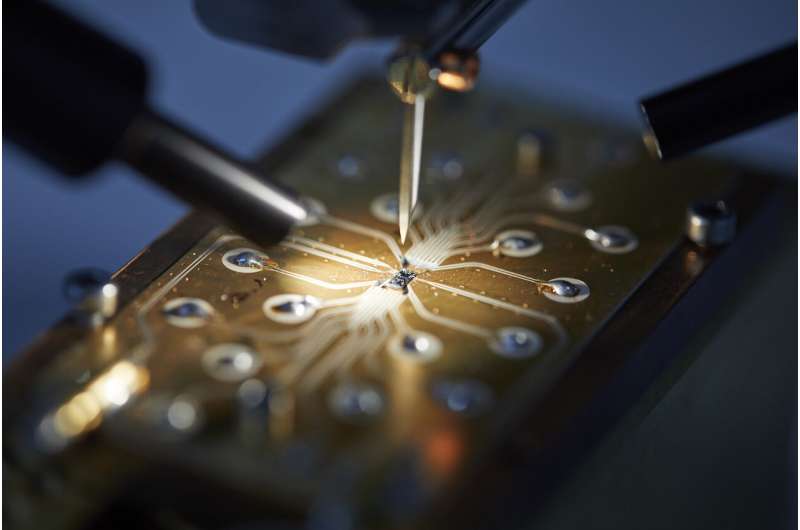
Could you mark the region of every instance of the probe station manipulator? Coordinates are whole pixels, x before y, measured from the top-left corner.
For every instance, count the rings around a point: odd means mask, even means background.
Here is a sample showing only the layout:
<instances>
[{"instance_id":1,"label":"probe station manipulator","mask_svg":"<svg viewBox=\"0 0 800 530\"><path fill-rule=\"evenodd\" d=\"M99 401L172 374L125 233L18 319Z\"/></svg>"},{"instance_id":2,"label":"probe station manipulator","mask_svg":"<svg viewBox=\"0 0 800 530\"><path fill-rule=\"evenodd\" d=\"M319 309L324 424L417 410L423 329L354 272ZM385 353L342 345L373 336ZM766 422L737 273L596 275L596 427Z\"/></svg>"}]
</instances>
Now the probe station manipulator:
<instances>
[{"instance_id":1,"label":"probe station manipulator","mask_svg":"<svg viewBox=\"0 0 800 530\"><path fill-rule=\"evenodd\" d=\"M80 177L113 158L124 162L191 205L210 213L258 244L267 245L281 239L291 225L306 218L306 207L293 192L264 177L256 168L214 146L190 130L167 119L148 105L149 72L142 57L43 1L10 1L3 4L6 27L4 61L6 114L2 124L12 140L67 175ZM520 7L524 0L396 0L378 3L350 0L275 2L264 0L194 0L194 10L201 23L215 35L314 59L329 59L354 40L376 38L399 38L401 44L387 65L387 82L405 106L399 175L398 216L400 238L404 242L418 196L426 97L435 85L447 90L464 91L473 88L479 72L478 48ZM677 156L797 110L797 43L641 102L648 128L644 138L653 152L664 159Z\"/></svg>"},{"instance_id":2,"label":"probe station manipulator","mask_svg":"<svg viewBox=\"0 0 800 530\"><path fill-rule=\"evenodd\" d=\"M5 127L11 139L68 176L84 176L112 158L122 161L193 206L216 215L225 223L257 243L267 245L281 239L291 225L306 217L305 205L291 192L261 175L257 169L214 146L195 133L160 114L148 105L149 71L142 57L47 3L10 0L2 5L8 28L5 35L6 108ZM430 88L431 63L445 69L438 79L443 86L460 90L469 88L478 72L474 51L522 1L505 2L399 1L382 3L322 1L279 2L243 0L221 2L199 0L193 6L201 23L218 35L314 59L329 59L354 39L401 37L404 43L424 43L417 53L406 52L390 66L391 85L408 106L399 209L403 236L417 195L425 92ZM472 50L463 56L451 51L457 49Z\"/></svg>"}]
</instances>

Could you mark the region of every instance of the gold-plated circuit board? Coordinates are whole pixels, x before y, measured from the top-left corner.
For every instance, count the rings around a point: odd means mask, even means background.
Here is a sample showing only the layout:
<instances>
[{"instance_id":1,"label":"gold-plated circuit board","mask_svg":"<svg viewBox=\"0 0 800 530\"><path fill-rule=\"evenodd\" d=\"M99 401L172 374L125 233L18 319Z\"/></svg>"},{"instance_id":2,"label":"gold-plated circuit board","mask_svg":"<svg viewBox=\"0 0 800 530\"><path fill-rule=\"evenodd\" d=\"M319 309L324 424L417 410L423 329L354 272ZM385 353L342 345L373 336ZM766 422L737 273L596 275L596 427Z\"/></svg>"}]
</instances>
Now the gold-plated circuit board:
<instances>
[{"instance_id":1,"label":"gold-plated circuit board","mask_svg":"<svg viewBox=\"0 0 800 530\"><path fill-rule=\"evenodd\" d=\"M121 454L131 455L126 464L90 483L98 500L155 462L163 462L234 491L307 516L335 503L390 526L409 523L462 475L514 420L552 390L596 334L682 240L685 207L694 199L725 194L733 182L726 166L693 160L664 166L650 160L634 135L507 94L438 95L430 100L424 139L423 185L409 240L401 247L395 220L401 106L382 82L364 81L335 103L325 117L293 139L289 155L268 161L272 176L300 191L313 216L273 248L259 248L223 227L213 227L152 282L135 288L135 295L108 324L64 348L28 383L27 400L35 405L11 444L34 441L32 450L62 463L66 476ZM391 504L384 501L397 490L414 492ZM85 501L77 513L93 513ZM123 269L119 282L131 280Z\"/></svg>"}]
</instances>

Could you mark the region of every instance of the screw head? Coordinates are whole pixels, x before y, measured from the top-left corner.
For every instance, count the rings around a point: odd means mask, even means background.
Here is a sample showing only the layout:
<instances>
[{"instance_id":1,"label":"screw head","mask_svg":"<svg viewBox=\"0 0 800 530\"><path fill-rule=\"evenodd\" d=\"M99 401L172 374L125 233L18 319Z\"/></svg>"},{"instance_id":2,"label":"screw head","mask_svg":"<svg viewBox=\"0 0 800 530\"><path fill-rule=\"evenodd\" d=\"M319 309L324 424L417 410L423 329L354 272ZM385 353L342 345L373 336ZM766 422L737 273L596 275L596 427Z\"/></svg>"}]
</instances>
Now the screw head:
<instances>
[{"instance_id":1,"label":"screw head","mask_svg":"<svg viewBox=\"0 0 800 530\"><path fill-rule=\"evenodd\" d=\"M705 247L725 245L734 239L736 231L736 214L725 201L721 200L701 201L692 204L688 207L686 217L686 236L696 244Z\"/></svg>"}]
</instances>

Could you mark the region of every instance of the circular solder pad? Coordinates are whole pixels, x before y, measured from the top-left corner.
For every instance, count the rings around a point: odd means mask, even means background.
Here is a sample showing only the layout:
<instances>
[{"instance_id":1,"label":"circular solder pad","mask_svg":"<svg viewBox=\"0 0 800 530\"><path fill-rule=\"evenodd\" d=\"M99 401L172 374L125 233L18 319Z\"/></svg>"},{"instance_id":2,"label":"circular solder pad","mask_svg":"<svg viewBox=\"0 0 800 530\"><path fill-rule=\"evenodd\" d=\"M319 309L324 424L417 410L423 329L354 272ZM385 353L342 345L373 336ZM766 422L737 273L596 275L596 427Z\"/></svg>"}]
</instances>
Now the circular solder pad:
<instances>
[{"instance_id":1,"label":"circular solder pad","mask_svg":"<svg viewBox=\"0 0 800 530\"><path fill-rule=\"evenodd\" d=\"M494 402L494 396L490 387L479 380L467 379L442 379L434 382L431 388L432 397L439 403L452 412L464 416L471 417L480 415L490 409Z\"/></svg>"},{"instance_id":2,"label":"circular solder pad","mask_svg":"<svg viewBox=\"0 0 800 530\"><path fill-rule=\"evenodd\" d=\"M237 390L237 399L239 404L246 409L254 409L264 404L269 396L269 390L265 382L259 379L251 378L242 382Z\"/></svg>"},{"instance_id":3,"label":"circular solder pad","mask_svg":"<svg viewBox=\"0 0 800 530\"><path fill-rule=\"evenodd\" d=\"M555 210L565 212L574 212L582 210L590 206L592 200L592 196L588 189L577 179L559 179L548 184L543 191L547 203Z\"/></svg>"},{"instance_id":4,"label":"circular solder pad","mask_svg":"<svg viewBox=\"0 0 800 530\"><path fill-rule=\"evenodd\" d=\"M202 408L199 402L191 396L185 395L180 395L172 400L166 410L165 416L166 422L170 428L179 433L190 435L196 432L202 427L204 418Z\"/></svg>"},{"instance_id":5,"label":"circular solder pad","mask_svg":"<svg viewBox=\"0 0 800 530\"><path fill-rule=\"evenodd\" d=\"M435 181L452 182L460 180L464 175L464 164L463 160L457 153L435 152L430 155L428 164L426 170L426 177L431 180Z\"/></svg>"},{"instance_id":6,"label":"circular solder pad","mask_svg":"<svg viewBox=\"0 0 800 530\"><path fill-rule=\"evenodd\" d=\"M370 211L375 218L385 223L394 224L398 223L399 211L399 205L397 193L387 193L379 196L372 200L370 204ZM422 204L418 201L413 213L414 218L421 214L423 209Z\"/></svg>"},{"instance_id":7,"label":"circular solder pad","mask_svg":"<svg viewBox=\"0 0 800 530\"><path fill-rule=\"evenodd\" d=\"M536 332L527 328L519 327L505 327L498 330L495 338L490 341L490 346L493 351L500 356L505 358L519 360L534 357L541 351L544 343L540 335Z\"/></svg>"},{"instance_id":8,"label":"circular solder pad","mask_svg":"<svg viewBox=\"0 0 800 530\"><path fill-rule=\"evenodd\" d=\"M385 411L386 399L381 390L376 386L368 383L356 382L344 382L337 385L330 393L328 397L328 404L333 414L344 420L358 423L371 420L379 416Z\"/></svg>"},{"instance_id":9,"label":"circular solder pad","mask_svg":"<svg viewBox=\"0 0 800 530\"><path fill-rule=\"evenodd\" d=\"M264 268L269 260L269 256L262 252L249 248L238 248L227 251L222 257L222 262L225 267L235 272L247 274L261 272Z\"/></svg>"},{"instance_id":10,"label":"circular solder pad","mask_svg":"<svg viewBox=\"0 0 800 530\"><path fill-rule=\"evenodd\" d=\"M388 343L387 348L390 354L402 359L422 363L433 361L441 355L442 347L442 343L440 339L431 334L414 330L407 331L409 332L394 335Z\"/></svg>"},{"instance_id":11,"label":"circular solder pad","mask_svg":"<svg viewBox=\"0 0 800 530\"><path fill-rule=\"evenodd\" d=\"M263 363L262 355L245 345L236 343L223 343L210 348L203 354L202 363L204 369L208 375L217 380L225 382L238 382L249 378L258 372Z\"/></svg>"},{"instance_id":12,"label":"circular solder pad","mask_svg":"<svg viewBox=\"0 0 800 530\"><path fill-rule=\"evenodd\" d=\"M627 227L612 225L600 227L594 230L596 236L590 239L590 243L594 249L607 253L614 254L621 254L630 252L636 249L638 245L638 239Z\"/></svg>"},{"instance_id":13,"label":"circular solder pad","mask_svg":"<svg viewBox=\"0 0 800 530\"><path fill-rule=\"evenodd\" d=\"M214 308L206 301L201 299L195 298L180 297L167 301L162 308L162 313L169 324L183 328L198 328L207 324L212 318L214 314Z\"/></svg>"},{"instance_id":14,"label":"circular solder pad","mask_svg":"<svg viewBox=\"0 0 800 530\"><path fill-rule=\"evenodd\" d=\"M312 296L288 293L273 296L267 299L262 306L264 314L270 319L276 322L284 324L296 324L308 321L315 315L317 310L322 304L320 300Z\"/></svg>"},{"instance_id":15,"label":"circular solder pad","mask_svg":"<svg viewBox=\"0 0 800 530\"><path fill-rule=\"evenodd\" d=\"M542 250L543 244L540 238L532 231L520 229L502 231L496 235L491 245L492 248L505 256L518 258L529 257L536 255Z\"/></svg>"},{"instance_id":16,"label":"circular solder pad","mask_svg":"<svg viewBox=\"0 0 800 530\"><path fill-rule=\"evenodd\" d=\"M561 303L574 303L581 302L590 296L590 290L588 284L581 280L575 278L565 277L560 277L549 280L544 286L542 292L547 299Z\"/></svg>"},{"instance_id":17,"label":"circular solder pad","mask_svg":"<svg viewBox=\"0 0 800 530\"><path fill-rule=\"evenodd\" d=\"M162 393L148 394L139 399L130 411L135 419L145 424L152 435L164 442L180 442L197 434L205 425L205 413L201 404L197 399L188 394L175 396Z\"/></svg>"}]
</instances>

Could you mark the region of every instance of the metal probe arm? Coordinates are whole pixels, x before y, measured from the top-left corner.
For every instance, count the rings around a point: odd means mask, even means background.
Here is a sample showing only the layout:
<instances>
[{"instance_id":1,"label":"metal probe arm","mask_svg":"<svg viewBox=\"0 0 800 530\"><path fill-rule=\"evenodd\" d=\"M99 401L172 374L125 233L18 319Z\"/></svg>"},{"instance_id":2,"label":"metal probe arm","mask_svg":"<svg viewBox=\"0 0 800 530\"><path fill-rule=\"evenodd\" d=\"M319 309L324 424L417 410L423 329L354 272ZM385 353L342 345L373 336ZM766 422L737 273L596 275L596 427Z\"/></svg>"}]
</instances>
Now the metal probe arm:
<instances>
[{"instance_id":1,"label":"metal probe arm","mask_svg":"<svg viewBox=\"0 0 800 530\"><path fill-rule=\"evenodd\" d=\"M144 60L136 54L57 9L37 1L12 1L2 4L6 31L4 37L4 129L12 140L67 175L78 176L87 174L113 158L121 159L150 179L192 205L215 214L228 225L258 243L267 245L281 239L292 223L306 217L305 210L290 193L264 178L253 168L218 149L184 127L176 125L149 108L147 101L149 74Z\"/></svg>"},{"instance_id":2,"label":"metal probe arm","mask_svg":"<svg viewBox=\"0 0 800 530\"><path fill-rule=\"evenodd\" d=\"M435 83L447 90L468 91L474 86L479 72L478 49L525 0L437 0L426 2L408 0L374 3L345 0L297 0L288 8L284 3L261 0L232 0L224 3L213 0L194 0L197 17L211 32L221 36L316 59L330 58L352 40L381 37L400 37L400 48L389 61L387 77L390 86L405 105L402 134L398 197L398 227L401 243L405 243L418 197L426 99Z\"/></svg>"},{"instance_id":3,"label":"metal probe arm","mask_svg":"<svg viewBox=\"0 0 800 530\"><path fill-rule=\"evenodd\" d=\"M652 153L664 160L679 157L697 149L759 126L797 111L797 73L798 55L796 42L791 44L642 100L640 106L647 128L643 139Z\"/></svg>"}]
</instances>

